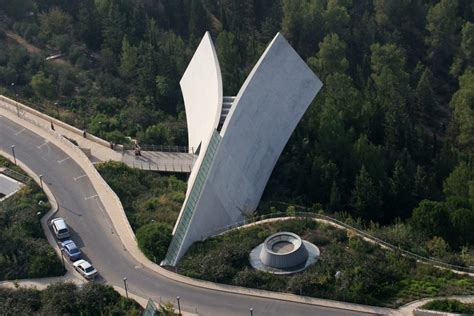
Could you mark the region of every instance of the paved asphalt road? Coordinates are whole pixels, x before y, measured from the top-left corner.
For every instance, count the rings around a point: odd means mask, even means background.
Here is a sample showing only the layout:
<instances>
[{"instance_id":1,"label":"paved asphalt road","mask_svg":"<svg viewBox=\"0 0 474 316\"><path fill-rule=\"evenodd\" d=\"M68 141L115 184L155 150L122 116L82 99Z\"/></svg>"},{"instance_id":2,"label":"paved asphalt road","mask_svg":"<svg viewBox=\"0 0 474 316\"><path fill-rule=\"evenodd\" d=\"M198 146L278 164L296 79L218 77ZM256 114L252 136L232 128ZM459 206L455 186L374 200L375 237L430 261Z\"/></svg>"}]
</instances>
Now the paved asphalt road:
<instances>
[{"instance_id":1,"label":"paved asphalt road","mask_svg":"<svg viewBox=\"0 0 474 316\"><path fill-rule=\"evenodd\" d=\"M197 310L200 315L249 315L249 308L253 307L255 316L266 315L364 315L359 313L308 305L220 292L190 286L173 281L143 267L124 249L112 226L111 222L95 192L92 185L82 169L60 149L39 136L0 115L0 148L11 153L11 145L15 145L16 156L37 174L41 174L55 196L59 205L58 216L64 217L72 232L72 238L90 260L100 273L100 281L123 287L123 277L127 277L129 291L143 297L149 297L158 302L162 300L175 302L176 296L180 296L183 310L193 312Z\"/></svg>"}]
</instances>

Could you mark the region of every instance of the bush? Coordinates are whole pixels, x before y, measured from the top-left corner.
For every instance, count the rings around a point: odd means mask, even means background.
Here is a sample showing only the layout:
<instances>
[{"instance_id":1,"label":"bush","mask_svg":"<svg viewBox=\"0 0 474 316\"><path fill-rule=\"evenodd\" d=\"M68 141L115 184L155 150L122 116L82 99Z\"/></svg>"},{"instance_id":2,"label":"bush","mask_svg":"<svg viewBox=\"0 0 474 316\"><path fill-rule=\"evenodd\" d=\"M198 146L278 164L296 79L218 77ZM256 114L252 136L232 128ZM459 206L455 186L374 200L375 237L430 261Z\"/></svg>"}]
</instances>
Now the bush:
<instances>
[{"instance_id":1,"label":"bush","mask_svg":"<svg viewBox=\"0 0 474 316\"><path fill-rule=\"evenodd\" d=\"M39 201L47 201L46 197L39 187L32 181L31 181L14 195L0 204L0 280L8 280L26 278L36 278L61 275L63 271L60 260L51 248L46 239L40 223L40 217L37 213L43 214L49 209L49 204L45 204L39 205ZM19 168L6 161L4 158L0 158L0 166L4 166L24 174Z\"/></svg>"},{"instance_id":2,"label":"bush","mask_svg":"<svg viewBox=\"0 0 474 316\"><path fill-rule=\"evenodd\" d=\"M123 315L132 316L140 315L142 309L135 301L121 297L111 286L90 282L79 288L74 283L58 283L50 285L44 291L23 288L17 289L4 289L0 288L0 310L2 315L114 315L119 316Z\"/></svg>"},{"instance_id":3,"label":"bush","mask_svg":"<svg viewBox=\"0 0 474 316\"><path fill-rule=\"evenodd\" d=\"M168 225L160 223L150 223L138 228L136 236L137 236L138 244L140 248L147 257L152 259L156 262L161 261L165 257L167 250L172 238L172 228Z\"/></svg>"},{"instance_id":4,"label":"bush","mask_svg":"<svg viewBox=\"0 0 474 316\"><path fill-rule=\"evenodd\" d=\"M470 313L474 312L474 310L473 306L466 304L463 303L457 300L449 299L445 299L443 300L434 300L423 305L421 308L424 309L436 311L456 313Z\"/></svg>"}]
</instances>

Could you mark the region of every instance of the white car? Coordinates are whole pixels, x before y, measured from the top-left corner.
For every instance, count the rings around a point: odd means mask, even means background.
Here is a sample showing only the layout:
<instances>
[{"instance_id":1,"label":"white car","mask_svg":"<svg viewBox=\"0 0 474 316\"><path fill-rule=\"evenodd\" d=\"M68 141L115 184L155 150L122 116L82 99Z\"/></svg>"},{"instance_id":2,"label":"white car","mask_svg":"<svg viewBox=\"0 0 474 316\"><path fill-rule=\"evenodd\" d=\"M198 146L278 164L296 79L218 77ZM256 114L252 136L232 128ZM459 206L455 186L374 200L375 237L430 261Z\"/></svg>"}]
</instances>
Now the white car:
<instances>
[{"instance_id":1,"label":"white car","mask_svg":"<svg viewBox=\"0 0 474 316\"><path fill-rule=\"evenodd\" d=\"M74 268L82 275L87 279L92 279L96 276L98 272L97 271L88 261L81 259L73 263Z\"/></svg>"},{"instance_id":2,"label":"white car","mask_svg":"<svg viewBox=\"0 0 474 316\"><path fill-rule=\"evenodd\" d=\"M69 230L63 218L56 218L52 220L51 221L50 223L57 238L61 240L62 239L68 238L70 237Z\"/></svg>"}]
</instances>

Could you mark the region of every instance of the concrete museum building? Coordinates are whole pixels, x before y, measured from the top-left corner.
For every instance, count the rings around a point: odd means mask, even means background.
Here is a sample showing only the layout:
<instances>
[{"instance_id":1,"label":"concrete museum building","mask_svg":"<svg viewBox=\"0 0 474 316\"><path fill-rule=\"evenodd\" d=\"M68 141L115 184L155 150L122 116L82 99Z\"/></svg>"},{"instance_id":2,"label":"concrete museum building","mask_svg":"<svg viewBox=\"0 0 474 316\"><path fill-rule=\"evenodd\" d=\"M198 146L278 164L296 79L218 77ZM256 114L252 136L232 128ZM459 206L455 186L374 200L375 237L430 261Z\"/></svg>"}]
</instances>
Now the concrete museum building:
<instances>
[{"instance_id":1,"label":"concrete museum building","mask_svg":"<svg viewBox=\"0 0 474 316\"><path fill-rule=\"evenodd\" d=\"M222 77L215 49L210 34L206 32L180 82L184 99L187 120L189 145L190 151L199 155L189 176L186 198L174 228L172 241L162 265L175 266L193 242L209 237L218 229L242 220L256 209L275 164L297 124L322 86L321 82L284 38L281 34L277 34L266 49L250 73L236 96L223 96Z\"/></svg>"}]
</instances>

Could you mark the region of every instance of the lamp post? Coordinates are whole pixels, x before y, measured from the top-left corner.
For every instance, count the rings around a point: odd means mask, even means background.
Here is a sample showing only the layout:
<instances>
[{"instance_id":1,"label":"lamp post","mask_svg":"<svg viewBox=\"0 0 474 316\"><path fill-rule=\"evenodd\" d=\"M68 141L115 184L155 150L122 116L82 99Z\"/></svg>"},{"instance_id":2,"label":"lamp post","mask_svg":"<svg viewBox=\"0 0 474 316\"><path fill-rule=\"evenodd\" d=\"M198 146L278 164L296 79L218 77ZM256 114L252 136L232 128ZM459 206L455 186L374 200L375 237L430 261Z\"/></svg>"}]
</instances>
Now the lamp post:
<instances>
[{"instance_id":1,"label":"lamp post","mask_svg":"<svg viewBox=\"0 0 474 316\"><path fill-rule=\"evenodd\" d=\"M253 308L248 309L250 310L250 316L253 316Z\"/></svg>"},{"instance_id":2,"label":"lamp post","mask_svg":"<svg viewBox=\"0 0 474 316\"><path fill-rule=\"evenodd\" d=\"M41 189L43 189L43 178L42 180L43 176L43 175L40 174L39 177Z\"/></svg>"},{"instance_id":3,"label":"lamp post","mask_svg":"<svg viewBox=\"0 0 474 316\"><path fill-rule=\"evenodd\" d=\"M123 279L126 295L127 299L129 298L128 295L127 280L127 279L125 276Z\"/></svg>"},{"instance_id":4,"label":"lamp post","mask_svg":"<svg viewBox=\"0 0 474 316\"><path fill-rule=\"evenodd\" d=\"M181 314L180 301L180 296L175 297L177 298L178 307L179 315L183 315Z\"/></svg>"},{"instance_id":5,"label":"lamp post","mask_svg":"<svg viewBox=\"0 0 474 316\"><path fill-rule=\"evenodd\" d=\"M15 152L15 145L11 145L12 154L13 156L15 165L17 165L16 157Z\"/></svg>"}]
</instances>

